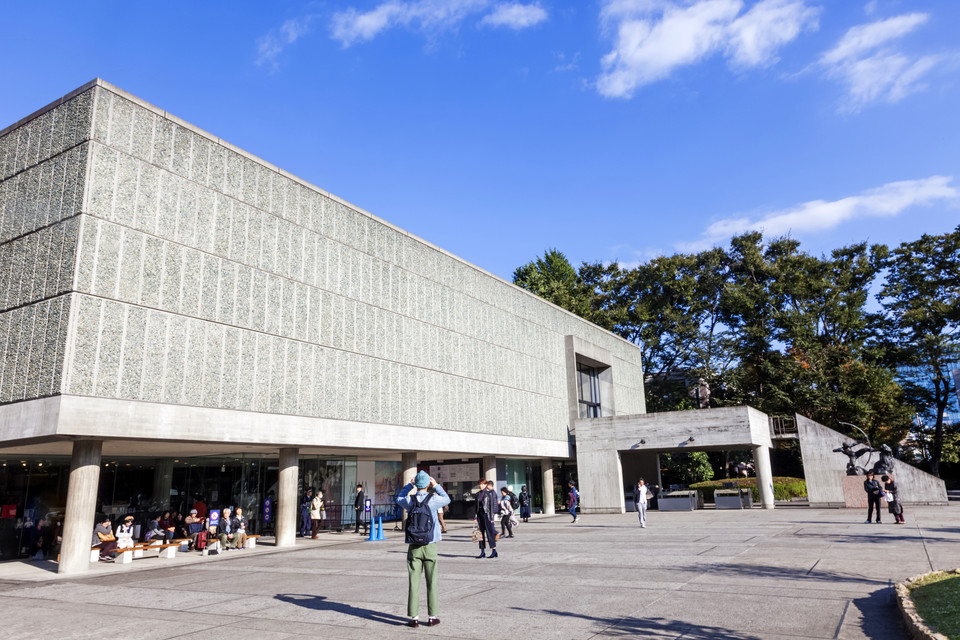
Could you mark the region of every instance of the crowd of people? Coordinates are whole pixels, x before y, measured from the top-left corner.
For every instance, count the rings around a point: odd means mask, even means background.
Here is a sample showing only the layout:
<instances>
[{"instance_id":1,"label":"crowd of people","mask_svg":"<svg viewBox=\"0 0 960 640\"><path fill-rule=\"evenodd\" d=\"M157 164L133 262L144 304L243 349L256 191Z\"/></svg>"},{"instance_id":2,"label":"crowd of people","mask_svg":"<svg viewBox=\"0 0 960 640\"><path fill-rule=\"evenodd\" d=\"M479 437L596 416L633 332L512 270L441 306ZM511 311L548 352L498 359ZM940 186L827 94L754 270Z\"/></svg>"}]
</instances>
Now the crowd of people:
<instances>
[{"instance_id":1,"label":"crowd of people","mask_svg":"<svg viewBox=\"0 0 960 640\"><path fill-rule=\"evenodd\" d=\"M215 519L211 519L207 506L199 496L186 516L176 511L165 510L154 514L138 532L133 514L127 514L114 525L112 519L105 515L98 520L93 533L92 546L98 548L100 561L113 562L118 551L135 546L139 542L146 543L186 540L190 550L203 550L211 540L219 540L221 550L246 549L248 521L241 507L224 506Z\"/></svg>"}]
</instances>

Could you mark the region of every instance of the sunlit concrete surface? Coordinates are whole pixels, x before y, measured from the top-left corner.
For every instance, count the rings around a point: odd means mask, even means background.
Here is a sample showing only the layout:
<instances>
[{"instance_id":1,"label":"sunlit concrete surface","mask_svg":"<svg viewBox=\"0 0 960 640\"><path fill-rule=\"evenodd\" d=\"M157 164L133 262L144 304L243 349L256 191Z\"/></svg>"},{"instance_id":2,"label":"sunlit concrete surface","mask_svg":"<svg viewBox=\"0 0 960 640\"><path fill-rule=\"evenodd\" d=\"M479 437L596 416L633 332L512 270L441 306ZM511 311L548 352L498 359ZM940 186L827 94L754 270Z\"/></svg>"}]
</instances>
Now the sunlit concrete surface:
<instances>
[{"instance_id":1,"label":"sunlit concrete surface","mask_svg":"<svg viewBox=\"0 0 960 640\"><path fill-rule=\"evenodd\" d=\"M639 529L635 514L585 515L575 526L564 516L546 517L520 526L514 539L500 541L501 558L478 560L466 525L455 525L440 546L441 626L404 628L406 593L405 547L399 534L388 529L386 542L367 542L352 534L324 534L318 542L299 540L296 548L278 551L264 544L254 553L231 551L220 557L200 558L194 553L172 565L157 559L138 559L129 568L102 565L83 577L58 577L40 567L0 564L0 606L5 638L176 638L199 632L228 638L388 638L422 636L487 639L505 637L578 639L603 638L766 639L837 638L906 639L893 599L892 583L922 572L960 567L960 507L952 506L908 509L906 525L866 525L861 511L794 508L740 511L650 512L648 529Z\"/></svg>"}]
</instances>

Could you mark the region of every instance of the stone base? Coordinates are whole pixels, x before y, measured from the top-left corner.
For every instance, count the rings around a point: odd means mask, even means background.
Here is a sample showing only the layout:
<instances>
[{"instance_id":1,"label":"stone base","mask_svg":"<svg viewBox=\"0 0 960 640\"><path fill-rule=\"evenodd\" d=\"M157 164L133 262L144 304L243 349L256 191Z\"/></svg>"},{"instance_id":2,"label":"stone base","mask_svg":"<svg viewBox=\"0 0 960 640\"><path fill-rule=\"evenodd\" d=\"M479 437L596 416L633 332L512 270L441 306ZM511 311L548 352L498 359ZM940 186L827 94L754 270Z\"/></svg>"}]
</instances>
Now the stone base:
<instances>
[{"instance_id":1,"label":"stone base","mask_svg":"<svg viewBox=\"0 0 960 640\"><path fill-rule=\"evenodd\" d=\"M868 505L867 498L867 494L864 490L863 485L866 476L848 476L844 475L842 480L843 492L846 508L861 508L866 509Z\"/></svg>"}]
</instances>

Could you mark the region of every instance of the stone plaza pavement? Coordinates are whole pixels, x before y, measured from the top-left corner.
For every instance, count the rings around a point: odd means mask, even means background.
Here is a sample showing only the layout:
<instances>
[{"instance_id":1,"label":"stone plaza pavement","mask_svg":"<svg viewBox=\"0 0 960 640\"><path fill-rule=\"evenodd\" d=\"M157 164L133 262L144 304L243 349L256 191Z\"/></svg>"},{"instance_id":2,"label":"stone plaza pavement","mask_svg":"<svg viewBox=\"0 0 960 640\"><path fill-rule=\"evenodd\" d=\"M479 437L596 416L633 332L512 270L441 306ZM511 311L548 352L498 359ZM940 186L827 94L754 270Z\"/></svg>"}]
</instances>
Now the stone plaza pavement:
<instances>
[{"instance_id":1,"label":"stone plaza pavement","mask_svg":"<svg viewBox=\"0 0 960 640\"><path fill-rule=\"evenodd\" d=\"M389 530L390 541L368 542L352 534L325 534L319 542L300 540L292 550L233 551L206 559L193 554L173 562L145 557L126 567L100 564L90 575L61 579L34 566L18 571L17 563L0 565L0 608L4 638L180 638L194 634L234 640L312 637L337 639L402 637L562 639L651 638L709 639L906 638L893 597L892 582L923 572L960 567L960 506L908 508L906 524L867 525L862 511L789 508L743 511L651 512L647 529L639 529L634 514L585 516L574 526L566 516L544 517L519 527L516 538L501 541L499 560L478 560L465 523L453 526L440 547L441 626L405 628L406 577L403 538Z\"/></svg>"}]
</instances>

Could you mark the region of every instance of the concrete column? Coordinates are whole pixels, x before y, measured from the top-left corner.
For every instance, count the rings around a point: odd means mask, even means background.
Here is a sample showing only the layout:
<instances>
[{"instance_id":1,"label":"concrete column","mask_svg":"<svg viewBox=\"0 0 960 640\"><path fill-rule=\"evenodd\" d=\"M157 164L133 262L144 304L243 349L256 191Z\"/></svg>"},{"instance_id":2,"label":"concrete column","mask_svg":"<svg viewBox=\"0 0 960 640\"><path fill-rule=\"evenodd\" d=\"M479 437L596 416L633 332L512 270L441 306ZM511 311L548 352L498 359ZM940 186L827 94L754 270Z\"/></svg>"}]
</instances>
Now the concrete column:
<instances>
[{"instance_id":1,"label":"concrete column","mask_svg":"<svg viewBox=\"0 0 960 640\"><path fill-rule=\"evenodd\" d=\"M172 481L173 463L171 459L157 459L155 466L155 471L153 485L153 503L162 511L170 508L170 494L172 486Z\"/></svg>"},{"instance_id":2,"label":"concrete column","mask_svg":"<svg viewBox=\"0 0 960 640\"><path fill-rule=\"evenodd\" d=\"M403 452L401 465L402 469L402 476L404 484L412 483L417 473L417 467L418 459L417 452Z\"/></svg>"},{"instance_id":3,"label":"concrete column","mask_svg":"<svg viewBox=\"0 0 960 640\"><path fill-rule=\"evenodd\" d=\"M102 440L78 440L73 443L73 448L66 503L60 559L57 573L68 574L83 572L89 568L90 548L95 524L102 446Z\"/></svg>"},{"instance_id":4,"label":"concrete column","mask_svg":"<svg viewBox=\"0 0 960 640\"><path fill-rule=\"evenodd\" d=\"M554 478L553 471L553 460L548 458L541 459L542 484L543 490L543 510L544 514L555 514Z\"/></svg>"},{"instance_id":5,"label":"concrete column","mask_svg":"<svg viewBox=\"0 0 960 640\"><path fill-rule=\"evenodd\" d=\"M760 445L753 448L754 463L759 491L761 504L764 509L774 509L774 494L772 480L772 472L770 460L769 450L766 446Z\"/></svg>"},{"instance_id":6,"label":"concrete column","mask_svg":"<svg viewBox=\"0 0 960 640\"><path fill-rule=\"evenodd\" d=\"M279 470L277 503L275 508L276 518L276 547L287 547L294 546L297 532L299 449L295 447L279 449Z\"/></svg>"},{"instance_id":7,"label":"concrete column","mask_svg":"<svg viewBox=\"0 0 960 640\"><path fill-rule=\"evenodd\" d=\"M580 483L578 487L581 495L581 513L625 513L624 483L619 453L616 449L601 449L590 451L580 447L577 451L577 472Z\"/></svg>"},{"instance_id":8,"label":"concrete column","mask_svg":"<svg viewBox=\"0 0 960 640\"><path fill-rule=\"evenodd\" d=\"M493 482L495 487L497 483L497 473L496 456L484 456L482 459L483 474L485 479L489 482Z\"/></svg>"}]
</instances>

